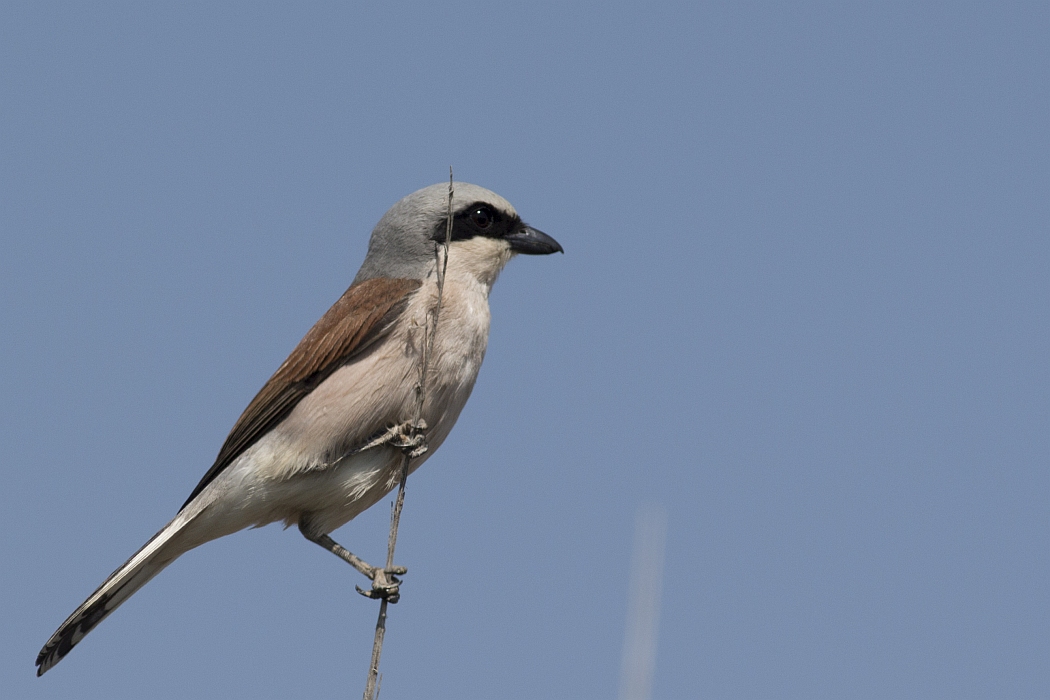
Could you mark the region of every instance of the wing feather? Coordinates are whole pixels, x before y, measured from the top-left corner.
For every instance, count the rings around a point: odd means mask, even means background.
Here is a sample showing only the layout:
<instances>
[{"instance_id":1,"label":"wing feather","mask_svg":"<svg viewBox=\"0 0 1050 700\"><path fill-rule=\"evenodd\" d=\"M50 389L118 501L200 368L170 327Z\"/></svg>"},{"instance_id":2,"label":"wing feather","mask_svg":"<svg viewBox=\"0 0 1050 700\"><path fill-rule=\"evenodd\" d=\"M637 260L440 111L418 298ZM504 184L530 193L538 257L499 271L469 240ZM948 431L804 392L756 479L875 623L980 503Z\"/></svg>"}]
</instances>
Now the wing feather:
<instances>
[{"instance_id":1,"label":"wing feather","mask_svg":"<svg viewBox=\"0 0 1050 700\"><path fill-rule=\"evenodd\" d=\"M317 322L250 403L237 421L220 450L215 462L194 489L183 508L241 454L284 419L296 405L334 371L349 362L385 335L406 307L410 297L421 285L420 280L381 278L374 278L351 286L343 295Z\"/></svg>"}]
</instances>

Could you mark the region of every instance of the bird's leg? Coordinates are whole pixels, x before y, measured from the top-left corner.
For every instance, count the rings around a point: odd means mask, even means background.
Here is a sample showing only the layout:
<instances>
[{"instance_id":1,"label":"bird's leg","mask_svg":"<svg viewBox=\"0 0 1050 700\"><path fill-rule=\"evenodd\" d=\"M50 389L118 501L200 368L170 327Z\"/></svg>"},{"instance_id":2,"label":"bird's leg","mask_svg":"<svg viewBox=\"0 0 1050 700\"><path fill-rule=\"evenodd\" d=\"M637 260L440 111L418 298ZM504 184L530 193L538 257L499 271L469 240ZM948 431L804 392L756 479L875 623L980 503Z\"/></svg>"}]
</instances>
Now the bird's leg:
<instances>
[{"instance_id":1,"label":"bird's leg","mask_svg":"<svg viewBox=\"0 0 1050 700\"><path fill-rule=\"evenodd\" d=\"M391 603L396 603L399 598L399 587L400 581L398 577L408 572L405 567L395 566L384 569L370 565L337 543L327 534L317 533L311 530L304 519L300 519L299 528L304 537L344 560L372 581L371 590L366 591L357 586L358 592L367 597L387 599Z\"/></svg>"},{"instance_id":2,"label":"bird's leg","mask_svg":"<svg viewBox=\"0 0 1050 700\"><path fill-rule=\"evenodd\" d=\"M367 597L385 599L394 604L399 600L399 585L402 581L397 577L407 573L406 567L394 566L383 568L372 566L337 543L327 534L315 532L308 523L304 516L299 522L299 528L304 537L344 560L372 581L371 591L356 587L358 592ZM388 429L363 446L353 452L358 453L384 444L400 449L410 460L423 455L429 449L425 434L427 426L424 420L420 419L416 421L408 421Z\"/></svg>"}]
</instances>

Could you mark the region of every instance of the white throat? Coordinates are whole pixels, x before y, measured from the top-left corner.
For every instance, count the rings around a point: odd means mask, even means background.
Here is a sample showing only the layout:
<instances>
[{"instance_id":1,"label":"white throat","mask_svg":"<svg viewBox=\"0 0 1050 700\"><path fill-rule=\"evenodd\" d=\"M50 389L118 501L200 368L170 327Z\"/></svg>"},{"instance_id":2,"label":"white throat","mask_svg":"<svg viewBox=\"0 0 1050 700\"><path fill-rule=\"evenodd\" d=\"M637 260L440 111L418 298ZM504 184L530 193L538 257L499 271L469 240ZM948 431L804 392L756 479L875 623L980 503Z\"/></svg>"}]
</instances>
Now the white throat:
<instances>
[{"instance_id":1,"label":"white throat","mask_svg":"<svg viewBox=\"0 0 1050 700\"><path fill-rule=\"evenodd\" d=\"M461 284L478 284L484 287L485 295L489 293L499 274L514 254L507 241L477 236L468 240L454 241L449 245L449 255L446 279L450 281L454 280ZM439 244L438 264L442 266L444 257L444 246Z\"/></svg>"}]
</instances>

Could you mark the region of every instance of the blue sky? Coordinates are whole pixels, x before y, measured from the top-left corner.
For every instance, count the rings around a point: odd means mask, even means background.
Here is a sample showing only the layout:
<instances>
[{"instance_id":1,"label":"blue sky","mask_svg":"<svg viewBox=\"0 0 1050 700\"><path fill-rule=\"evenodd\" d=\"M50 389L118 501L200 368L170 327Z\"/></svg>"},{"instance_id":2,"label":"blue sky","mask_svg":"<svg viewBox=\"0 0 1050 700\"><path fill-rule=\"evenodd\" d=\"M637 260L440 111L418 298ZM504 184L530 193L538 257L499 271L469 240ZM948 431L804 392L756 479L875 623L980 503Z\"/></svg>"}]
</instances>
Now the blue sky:
<instances>
[{"instance_id":1,"label":"blue sky","mask_svg":"<svg viewBox=\"0 0 1050 700\"><path fill-rule=\"evenodd\" d=\"M393 3L363 9L340 3L7 3L0 12L0 437L4 446L0 586L7 603L0 653L5 698L357 697L363 687L377 605L354 594L355 573L297 535L273 526L224 538L185 555L95 630L57 669L36 680L31 661L52 630L116 567L174 514L211 462L240 411L305 332L352 280L375 222L399 197L448 175L494 189L565 246L566 255L514 260L494 288L490 348L475 392L447 443L410 481L397 559L411 569L388 628L382 698L611 698L617 693L634 516L644 501L668 512L666 563L653 692L654 698L1035 697L1050 695L1050 564L1050 281L1050 10L1045 3ZM335 533L353 551L381 560L389 511L382 505Z\"/></svg>"}]
</instances>

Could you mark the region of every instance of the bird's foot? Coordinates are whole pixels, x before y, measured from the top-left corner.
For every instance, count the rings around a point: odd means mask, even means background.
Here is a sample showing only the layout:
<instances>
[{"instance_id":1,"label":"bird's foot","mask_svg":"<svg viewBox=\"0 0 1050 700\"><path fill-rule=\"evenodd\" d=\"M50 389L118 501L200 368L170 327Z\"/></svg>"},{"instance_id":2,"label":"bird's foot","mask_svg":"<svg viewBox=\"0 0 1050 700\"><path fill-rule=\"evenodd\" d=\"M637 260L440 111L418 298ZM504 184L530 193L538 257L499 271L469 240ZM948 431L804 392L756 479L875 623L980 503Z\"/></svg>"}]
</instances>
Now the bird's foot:
<instances>
[{"instance_id":1,"label":"bird's foot","mask_svg":"<svg viewBox=\"0 0 1050 700\"><path fill-rule=\"evenodd\" d=\"M359 586L355 586L356 590L363 596L373 599L384 599L393 604L397 603L400 597L399 586L402 581L397 577L407 573L407 568L395 566L383 569L375 567L372 574L372 585L370 590L363 589Z\"/></svg>"},{"instance_id":2,"label":"bird's foot","mask_svg":"<svg viewBox=\"0 0 1050 700\"><path fill-rule=\"evenodd\" d=\"M427 452L429 448L425 433L427 425L424 420L420 419L415 422L407 421L392 429L394 433L390 441L391 446L401 449L409 458L416 458Z\"/></svg>"},{"instance_id":3,"label":"bird's foot","mask_svg":"<svg viewBox=\"0 0 1050 700\"><path fill-rule=\"evenodd\" d=\"M388 429L363 446L357 449L355 453L383 445L388 445L400 449L410 458L416 458L427 452L429 448L427 442L425 432L427 425L425 421L421 419L415 422L407 421Z\"/></svg>"}]
</instances>

